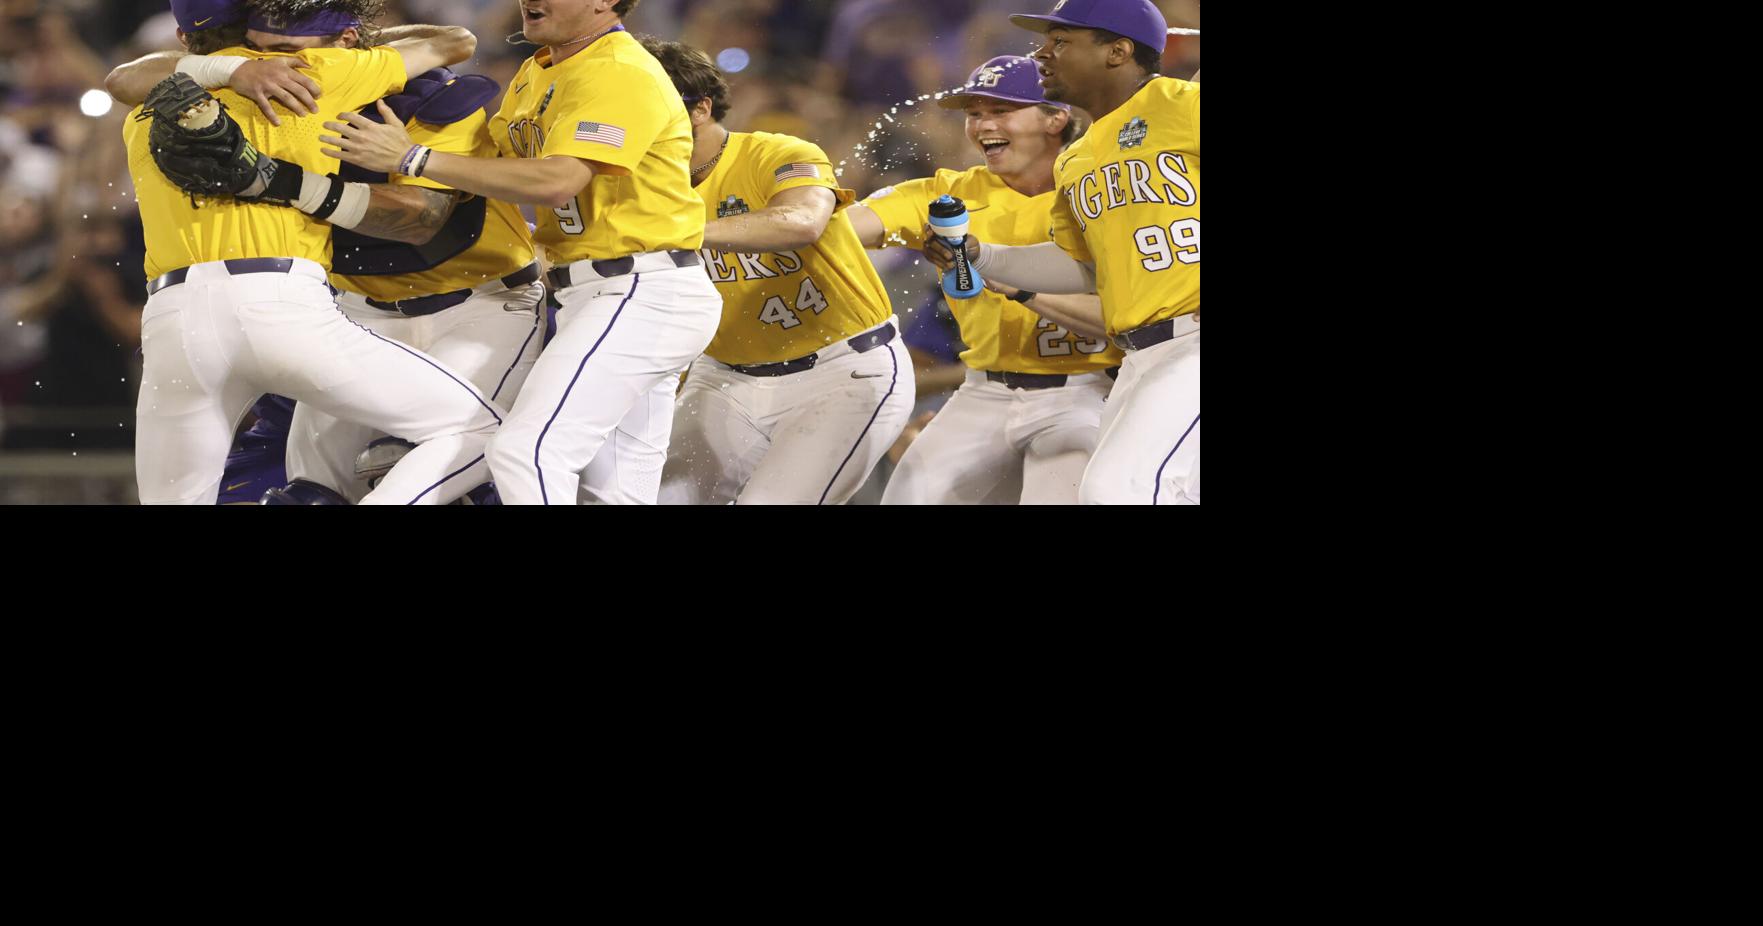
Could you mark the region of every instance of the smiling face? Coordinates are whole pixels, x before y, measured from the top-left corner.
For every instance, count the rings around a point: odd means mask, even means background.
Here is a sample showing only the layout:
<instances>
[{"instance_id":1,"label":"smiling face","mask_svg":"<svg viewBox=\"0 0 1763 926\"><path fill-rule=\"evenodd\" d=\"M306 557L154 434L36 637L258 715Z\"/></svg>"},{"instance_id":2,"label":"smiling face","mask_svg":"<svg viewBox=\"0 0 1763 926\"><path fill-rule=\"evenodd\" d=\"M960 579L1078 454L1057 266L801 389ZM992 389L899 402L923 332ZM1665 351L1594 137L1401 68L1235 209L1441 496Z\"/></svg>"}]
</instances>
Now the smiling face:
<instances>
[{"instance_id":1,"label":"smiling face","mask_svg":"<svg viewBox=\"0 0 1763 926\"><path fill-rule=\"evenodd\" d=\"M580 37L589 32L592 19L612 6L611 0L519 0L522 17L523 35L530 41L544 45L561 44Z\"/></svg>"},{"instance_id":2,"label":"smiling face","mask_svg":"<svg viewBox=\"0 0 1763 926\"><path fill-rule=\"evenodd\" d=\"M1014 103L980 97L970 97L965 108L965 128L968 139L984 154L987 168L1003 176L1013 176L1028 170L1037 162L1057 152L1066 116L1048 114L1037 105Z\"/></svg>"},{"instance_id":3,"label":"smiling face","mask_svg":"<svg viewBox=\"0 0 1763 926\"><path fill-rule=\"evenodd\" d=\"M1041 85L1048 100L1084 106L1083 100L1093 93L1102 81L1111 45L1096 43L1094 30L1054 26L1047 30L1044 40L1031 56L1037 62Z\"/></svg>"}]
</instances>

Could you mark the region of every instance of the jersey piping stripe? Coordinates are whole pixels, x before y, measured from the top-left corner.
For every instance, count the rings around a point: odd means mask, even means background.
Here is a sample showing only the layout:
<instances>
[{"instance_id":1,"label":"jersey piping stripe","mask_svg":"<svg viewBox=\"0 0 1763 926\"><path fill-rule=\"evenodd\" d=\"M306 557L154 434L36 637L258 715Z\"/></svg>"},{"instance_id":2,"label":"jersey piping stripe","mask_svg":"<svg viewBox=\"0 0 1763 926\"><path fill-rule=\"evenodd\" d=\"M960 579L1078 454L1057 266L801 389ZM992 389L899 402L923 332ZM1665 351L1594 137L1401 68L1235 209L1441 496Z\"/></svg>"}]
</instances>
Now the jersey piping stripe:
<instances>
[{"instance_id":1,"label":"jersey piping stripe","mask_svg":"<svg viewBox=\"0 0 1763 926\"><path fill-rule=\"evenodd\" d=\"M491 397L492 401L497 399L501 390L514 369L518 366L525 353L527 346L531 342L533 335L537 333L545 316L544 301L541 297L539 308L539 313L536 317L534 327L525 340L516 354L514 360L503 375Z\"/></svg>"},{"instance_id":2,"label":"jersey piping stripe","mask_svg":"<svg viewBox=\"0 0 1763 926\"><path fill-rule=\"evenodd\" d=\"M481 454L458 470L444 477L436 483L430 486L409 502L406 505L414 505L431 491L453 478L462 474L486 458Z\"/></svg>"},{"instance_id":3,"label":"jersey piping stripe","mask_svg":"<svg viewBox=\"0 0 1763 926\"><path fill-rule=\"evenodd\" d=\"M1155 479L1152 504L1157 505L1160 491L1160 485L1163 472L1169 461L1200 420L1200 416L1196 415L1195 419L1177 442L1158 469Z\"/></svg>"},{"instance_id":4,"label":"jersey piping stripe","mask_svg":"<svg viewBox=\"0 0 1763 926\"><path fill-rule=\"evenodd\" d=\"M833 475L817 504L824 504L827 496L843 470L862 443L864 438L895 389L898 378L898 354L894 352L895 342L890 342L886 347L893 365L893 374L888 391L884 395L876 410L866 424L847 456Z\"/></svg>"},{"instance_id":5,"label":"jersey piping stripe","mask_svg":"<svg viewBox=\"0 0 1763 926\"><path fill-rule=\"evenodd\" d=\"M606 328L584 357L570 383L559 400L558 405L536 441L533 459L533 469L540 486L542 504L549 505L548 494L545 488L544 475L539 463L540 449L545 436L567 402L568 397L588 361L608 335L621 315L623 309L637 290L640 274L631 276L631 286Z\"/></svg>"}]
</instances>

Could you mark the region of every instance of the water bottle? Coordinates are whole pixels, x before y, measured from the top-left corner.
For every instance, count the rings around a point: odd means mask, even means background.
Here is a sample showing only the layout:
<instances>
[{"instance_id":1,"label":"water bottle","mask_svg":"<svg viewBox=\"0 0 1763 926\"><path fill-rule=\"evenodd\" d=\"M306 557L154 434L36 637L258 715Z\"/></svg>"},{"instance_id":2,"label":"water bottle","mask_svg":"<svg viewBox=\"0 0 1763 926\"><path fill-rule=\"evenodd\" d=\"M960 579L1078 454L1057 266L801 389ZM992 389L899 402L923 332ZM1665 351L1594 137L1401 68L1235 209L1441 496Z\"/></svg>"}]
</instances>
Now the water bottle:
<instances>
[{"instance_id":1,"label":"water bottle","mask_svg":"<svg viewBox=\"0 0 1763 926\"><path fill-rule=\"evenodd\" d=\"M974 297L985 287L978 272L970 266L965 250L968 225L967 211L962 201L945 194L931 203L929 209L930 223L938 238L954 252L953 267L943 275L942 288L948 296L965 299Z\"/></svg>"}]
</instances>

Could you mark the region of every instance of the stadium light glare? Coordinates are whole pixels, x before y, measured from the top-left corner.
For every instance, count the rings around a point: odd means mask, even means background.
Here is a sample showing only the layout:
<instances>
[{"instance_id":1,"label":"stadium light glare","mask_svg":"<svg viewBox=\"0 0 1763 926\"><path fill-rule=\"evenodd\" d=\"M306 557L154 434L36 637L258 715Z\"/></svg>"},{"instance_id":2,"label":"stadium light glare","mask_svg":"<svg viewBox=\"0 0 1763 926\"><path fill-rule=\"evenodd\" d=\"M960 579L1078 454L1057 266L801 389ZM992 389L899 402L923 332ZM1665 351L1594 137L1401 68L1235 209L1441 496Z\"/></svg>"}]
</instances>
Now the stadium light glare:
<instances>
[{"instance_id":1,"label":"stadium light glare","mask_svg":"<svg viewBox=\"0 0 1763 926\"><path fill-rule=\"evenodd\" d=\"M718 53L716 60L718 67L728 73L737 73L745 69L751 63L751 58L748 52L741 48L731 47Z\"/></svg>"},{"instance_id":2,"label":"stadium light glare","mask_svg":"<svg viewBox=\"0 0 1763 926\"><path fill-rule=\"evenodd\" d=\"M91 89L82 95L79 102L81 111L86 116L96 118L106 115L112 109L112 99L108 93L99 89Z\"/></svg>"}]
</instances>

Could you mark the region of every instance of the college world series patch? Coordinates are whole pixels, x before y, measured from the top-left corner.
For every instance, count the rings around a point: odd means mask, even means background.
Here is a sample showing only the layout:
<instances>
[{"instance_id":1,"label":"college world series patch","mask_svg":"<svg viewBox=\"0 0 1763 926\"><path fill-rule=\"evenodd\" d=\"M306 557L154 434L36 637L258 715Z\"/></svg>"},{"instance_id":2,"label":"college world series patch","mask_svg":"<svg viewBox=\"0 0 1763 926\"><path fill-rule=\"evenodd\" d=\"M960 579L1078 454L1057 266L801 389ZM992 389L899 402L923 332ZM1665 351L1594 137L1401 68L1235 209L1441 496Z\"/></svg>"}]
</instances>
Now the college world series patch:
<instances>
[{"instance_id":1,"label":"college world series patch","mask_svg":"<svg viewBox=\"0 0 1763 926\"><path fill-rule=\"evenodd\" d=\"M1142 117L1134 117L1121 130L1118 137L1119 147L1125 149L1139 146L1148 135L1148 125Z\"/></svg>"},{"instance_id":2,"label":"college world series patch","mask_svg":"<svg viewBox=\"0 0 1763 926\"><path fill-rule=\"evenodd\" d=\"M718 204L717 212L718 218L747 213L751 210L744 201L731 194L722 202Z\"/></svg>"}]
</instances>

